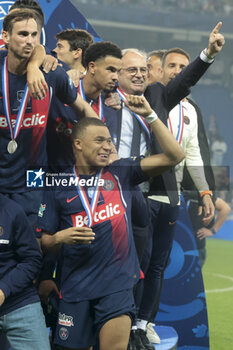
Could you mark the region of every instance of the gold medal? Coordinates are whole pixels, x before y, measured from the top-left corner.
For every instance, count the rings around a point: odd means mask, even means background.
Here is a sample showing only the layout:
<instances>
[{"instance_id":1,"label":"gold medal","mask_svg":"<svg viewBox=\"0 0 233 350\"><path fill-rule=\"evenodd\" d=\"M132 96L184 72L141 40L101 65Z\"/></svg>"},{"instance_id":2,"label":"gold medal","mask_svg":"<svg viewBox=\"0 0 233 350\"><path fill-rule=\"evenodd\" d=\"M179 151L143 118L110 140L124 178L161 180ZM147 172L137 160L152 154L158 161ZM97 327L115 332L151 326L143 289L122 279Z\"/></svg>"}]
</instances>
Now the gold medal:
<instances>
[{"instance_id":1,"label":"gold medal","mask_svg":"<svg viewBox=\"0 0 233 350\"><path fill-rule=\"evenodd\" d=\"M13 154L17 149L18 145L17 147L17 142L14 140L12 140L8 143L7 148L9 154Z\"/></svg>"}]
</instances>

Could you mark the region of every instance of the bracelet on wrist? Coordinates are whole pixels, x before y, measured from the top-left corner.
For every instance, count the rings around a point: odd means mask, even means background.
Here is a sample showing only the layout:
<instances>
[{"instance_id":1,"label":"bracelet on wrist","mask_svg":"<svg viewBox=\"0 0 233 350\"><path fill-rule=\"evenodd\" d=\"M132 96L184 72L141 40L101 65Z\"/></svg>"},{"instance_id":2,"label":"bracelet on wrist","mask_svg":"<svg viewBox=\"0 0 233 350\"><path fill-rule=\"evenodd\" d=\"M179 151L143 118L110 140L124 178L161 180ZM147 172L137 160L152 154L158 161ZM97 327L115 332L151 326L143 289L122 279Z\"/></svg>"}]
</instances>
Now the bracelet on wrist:
<instances>
[{"instance_id":1,"label":"bracelet on wrist","mask_svg":"<svg viewBox=\"0 0 233 350\"><path fill-rule=\"evenodd\" d=\"M212 191L208 190L204 191L203 190L200 194L200 197L203 198L203 196L208 195L210 195L212 198L213 194Z\"/></svg>"},{"instance_id":2,"label":"bracelet on wrist","mask_svg":"<svg viewBox=\"0 0 233 350\"><path fill-rule=\"evenodd\" d=\"M153 111L152 112L152 113L146 117L145 118L145 119L149 125L150 124L153 123L158 117L156 113Z\"/></svg>"}]
</instances>

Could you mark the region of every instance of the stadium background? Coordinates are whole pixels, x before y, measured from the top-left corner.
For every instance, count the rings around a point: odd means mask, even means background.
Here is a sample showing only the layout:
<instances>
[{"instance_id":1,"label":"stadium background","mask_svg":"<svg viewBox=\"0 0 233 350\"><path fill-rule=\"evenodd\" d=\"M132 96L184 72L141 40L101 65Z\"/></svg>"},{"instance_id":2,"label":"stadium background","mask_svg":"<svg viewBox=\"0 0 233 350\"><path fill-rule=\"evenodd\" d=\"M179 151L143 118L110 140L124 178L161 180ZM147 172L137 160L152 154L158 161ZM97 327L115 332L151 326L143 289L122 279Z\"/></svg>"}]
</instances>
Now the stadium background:
<instances>
[{"instance_id":1,"label":"stadium background","mask_svg":"<svg viewBox=\"0 0 233 350\"><path fill-rule=\"evenodd\" d=\"M219 194L232 205L232 184L233 176L232 172L233 162L232 152L233 148L232 130L233 126L233 52L232 48L233 40L233 0L199 0L194 2L190 0L103 0L71 0L70 2L87 18L101 38L116 42L121 48L136 47L148 52L155 49L167 49L173 47L181 47L190 53L192 59L207 45L209 33L220 19L223 23L221 31L227 40L222 53L217 58L215 63L192 91L192 96L201 108L207 130L209 126L210 116L215 115L219 132L227 144L228 149L224 157L223 165L227 167L229 178L220 183ZM209 320L210 344L210 350L224 350L232 349L233 289L232 255L233 241L233 213L213 240L209 239L207 243L207 261L203 269L203 273L206 290ZM15 1L0 1L0 20L7 12L7 7ZM60 0L40 0L41 6L56 7ZM64 28L57 26L57 32Z\"/></svg>"}]
</instances>

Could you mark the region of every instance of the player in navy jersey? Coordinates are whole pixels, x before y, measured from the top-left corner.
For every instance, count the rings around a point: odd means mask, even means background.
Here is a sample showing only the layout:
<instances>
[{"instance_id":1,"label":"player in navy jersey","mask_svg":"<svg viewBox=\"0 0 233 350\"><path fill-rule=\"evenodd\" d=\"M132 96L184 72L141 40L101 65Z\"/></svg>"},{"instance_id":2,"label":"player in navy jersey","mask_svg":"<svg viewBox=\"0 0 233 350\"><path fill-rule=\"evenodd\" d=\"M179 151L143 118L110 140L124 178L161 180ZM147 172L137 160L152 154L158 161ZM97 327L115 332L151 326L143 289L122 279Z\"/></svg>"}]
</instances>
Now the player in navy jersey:
<instances>
[{"instance_id":1,"label":"player in navy jersey","mask_svg":"<svg viewBox=\"0 0 233 350\"><path fill-rule=\"evenodd\" d=\"M79 92L85 101L89 103L103 121L107 115L109 121L116 120L115 110L106 106L103 102L101 94L102 90L106 87L110 88L114 88L117 81L117 73L121 65L121 51L119 47L110 42L101 42L93 44L87 48L83 49L84 59L80 56L79 51L71 50L73 36L76 35L76 47L80 46L83 47L84 38L78 38L78 31L74 30L67 30L57 34L58 42L55 50L59 59L61 59L73 69L79 69L80 65L80 60L82 60L82 65L87 68L87 72L80 83ZM50 118L48 126L48 145L49 167L54 171L58 170L63 170L74 163L71 138L72 128L76 117L73 110L68 106L63 104L56 99L50 111ZM59 45L63 45L61 49ZM79 58L76 58L79 53Z\"/></svg>"},{"instance_id":2,"label":"player in navy jersey","mask_svg":"<svg viewBox=\"0 0 233 350\"><path fill-rule=\"evenodd\" d=\"M0 174L0 192L7 194L13 197L23 205L23 195L28 196L30 188L26 188L26 170L31 168L34 169L46 165L47 161L46 148L46 141L45 134L49 104L53 94L59 97L65 103L72 105L80 116L93 116L95 114L88 104L77 94L76 90L64 71L59 66L56 72L51 72L45 76L45 78L50 88L43 100L36 100L28 97L26 86L26 70L28 61L37 42L37 35L38 31L36 17L32 11L26 10L15 10L8 14L4 19L2 37L8 49L8 53L6 59L1 57L1 74L2 84L0 90ZM31 207L33 207L33 198L36 202L36 195L35 192L31 198ZM33 213L38 212L38 207L36 204ZM22 194L21 199L15 198L18 194ZM30 199L27 197L27 206Z\"/></svg>"},{"instance_id":3,"label":"player in navy jersey","mask_svg":"<svg viewBox=\"0 0 233 350\"><path fill-rule=\"evenodd\" d=\"M86 67L84 56L85 58L85 53L89 46L95 42L92 36L88 31L80 29L67 29L62 31L56 35L57 42L56 47L52 52L56 54L58 59L63 62L67 64L71 69L76 69L79 73L81 79L85 75Z\"/></svg>"},{"instance_id":4,"label":"player in navy jersey","mask_svg":"<svg viewBox=\"0 0 233 350\"><path fill-rule=\"evenodd\" d=\"M129 105L133 110L146 118L159 141L164 153L147 158L123 159L117 161L108 166L112 145L111 137L107 128L100 120L89 118L80 120L73 130L73 143L75 159L75 166L66 173L72 173L71 180L76 179L76 184L71 186L67 192L64 188L58 188L51 191L45 191L45 197L43 203L45 209L40 220L40 226L43 231L42 240L42 246L45 251L53 251L60 248L63 260L61 276L61 297L55 342L65 348L82 349L88 349L96 343L96 336L98 336L101 350L118 349L123 350L127 348L131 324L134 313L134 305L132 289L139 277L139 267L132 235L131 218L131 190L138 184L150 176L158 174L179 162L183 159L183 152L173 137L157 117L143 97L135 96L127 96Z\"/></svg>"},{"instance_id":5,"label":"player in navy jersey","mask_svg":"<svg viewBox=\"0 0 233 350\"><path fill-rule=\"evenodd\" d=\"M47 132L47 147L49 168L53 171L61 170L74 163L74 159L72 150L71 139L72 127L77 118L75 111L70 107L61 103L59 99L55 98L50 111ZM56 48L52 51L56 53L58 59L68 65L69 69L77 71L78 75L85 70L86 66L83 57L87 49L94 41L90 33L84 30L67 29L62 31L56 35L57 43Z\"/></svg>"},{"instance_id":6,"label":"player in navy jersey","mask_svg":"<svg viewBox=\"0 0 233 350\"><path fill-rule=\"evenodd\" d=\"M71 69L83 69L82 65L88 69L86 74L81 82L80 91L81 95L94 109L103 120L107 119L109 125L116 122L117 118L115 110L105 105L102 98L101 93L104 88L113 89L117 81L117 73L121 65L121 51L119 47L110 42L102 42L91 45L86 49L87 44L83 42L88 39L85 31L79 31L69 29L61 32L57 35L57 45L55 50L58 58L69 64ZM57 98L50 111L50 118L47 131L49 166L53 172L61 171L74 164L74 158L72 150L71 134L74 122L74 111L68 106L63 105ZM39 289L40 296L43 294L43 301L52 300L50 295L52 291L56 291L56 286L51 280L51 274L49 274L48 267L52 265L46 262L55 256L46 255L45 260L45 264L43 264L43 274ZM134 204L140 200L144 206L144 198L141 199L139 192L135 195ZM80 56L80 49L85 57ZM114 140L114 133L111 135ZM68 116L69 120L66 122Z\"/></svg>"}]
</instances>

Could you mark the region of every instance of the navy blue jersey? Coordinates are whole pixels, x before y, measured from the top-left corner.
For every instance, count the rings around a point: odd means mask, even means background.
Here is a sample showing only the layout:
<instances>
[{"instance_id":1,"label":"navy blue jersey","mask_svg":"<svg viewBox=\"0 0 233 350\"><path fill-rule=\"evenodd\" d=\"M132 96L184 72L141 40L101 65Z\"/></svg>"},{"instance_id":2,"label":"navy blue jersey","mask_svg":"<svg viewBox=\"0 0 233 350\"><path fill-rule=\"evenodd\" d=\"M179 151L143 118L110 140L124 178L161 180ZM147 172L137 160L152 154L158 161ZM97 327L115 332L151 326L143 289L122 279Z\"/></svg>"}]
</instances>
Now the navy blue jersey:
<instances>
[{"instance_id":1,"label":"navy blue jersey","mask_svg":"<svg viewBox=\"0 0 233 350\"><path fill-rule=\"evenodd\" d=\"M22 208L16 203L0 193L0 288L5 294L5 301L0 308L0 316L10 312L20 307L39 301L39 298L36 290L33 284L33 281L39 273L41 265L41 255L39 247L34 234L31 228L28 220Z\"/></svg>"},{"instance_id":2,"label":"navy blue jersey","mask_svg":"<svg viewBox=\"0 0 233 350\"><path fill-rule=\"evenodd\" d=\"M100 195L96 211L92 228L95 233L95 240L89 245L70 245L64 244L62 248L63 262L61 280L61 295L64 300L68 302L75 302L93 299L132 287L137 281L139 277L139 268L137 256L133 240L131 222L131 208L132 200L131 191L135 189L135 185L145 180L145 176L140 167L140 157L135 160L129 159L122 159L115 162L111 166L104 168L102 179L104 179L104 185L100 187ZM52 233L71 227L81 227L87 225L87 215L84 209L75 185L67 191L63 190L50 191L44 191L45 199L42 204L44 210L43 215L39 220L39 226L44 231ZM86 192L87 192L89 202L93 194L93 188L89 187ZM80 176L79 178L90 179L90 176Z\"/></svg>"},{"instance_id":3,"label":"navy blue jersey","mask_svg":"<svg viewBox=\"0 0 233 350\"><path fill-rule=\"evenodd\" d=\"M72 129L75 121L79 120L77 114L69 105L61 103L58 98L54 97L51 106L49 114L47 129L47 142L48 164L50 171L62 171L73 164L74 164L74 159L72 147Z\"/></svg>"},{"instance_id":4,"label":"navy blue jersey","mask_svg":"<svg viewBox=\"0 0 233 350\"><path fill-rule=\"evenodd\" d=\"M9 154L7 150L7 146L11 138L6 119L3 106L2 89L0 85L0 191L5 193L20 192L24 192L25 188L26 178L25 174L27 169L32 169L47 165L46 138L47 115L52 95L56 95L63 103L71 104L75 101L77 94L76 90L64 70L59 67L55 71L44 75L50 89L45 98L41 101L29 98L22 124L19 134L16 140L18 145L17 149L14 154ZM19 76L9 73L9 86L10 96L11 118L11 123L14 128L16 118L22 96L26 82L26 75ZM2 72L0 68L0 80L2 77ZM4 60L0 59L0 67Z\"/></svg>"},{"instance_id":5,"label":"navy blue jersey","mask_svg":"<svg viewBox=\"0 0 233 350\"><path fill-rule=\"evenodd\" d=\"M55 172L58 171L63 171L74 164L74 159L72 147L72 130L74 122L78 121L78 116L71 107L66 104L63 104L55 97L52 102L49 114L47 130L47 140L48 162L50 170ZM116 119L116 113L114 109L103 105L103 120L105 123L105 119L112 120ZM98 107L98 97L96 100L92 100L86 96L86 101L90 104L98 115L98 110L96 104Z\"/></svg>"}]
</instances>

